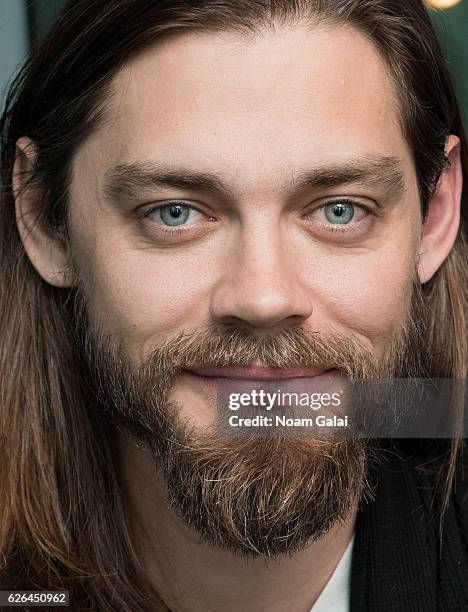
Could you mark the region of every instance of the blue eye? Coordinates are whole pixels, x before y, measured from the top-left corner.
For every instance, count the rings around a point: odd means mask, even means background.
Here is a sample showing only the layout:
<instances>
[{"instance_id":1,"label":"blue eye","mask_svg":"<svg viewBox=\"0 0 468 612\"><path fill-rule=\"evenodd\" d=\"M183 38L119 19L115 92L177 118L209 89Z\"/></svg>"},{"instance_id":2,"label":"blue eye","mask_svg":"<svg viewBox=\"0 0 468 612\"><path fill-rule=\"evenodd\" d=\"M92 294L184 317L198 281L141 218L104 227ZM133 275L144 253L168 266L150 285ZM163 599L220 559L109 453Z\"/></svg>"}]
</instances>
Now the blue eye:
<instances>
[{"instance_id":1,"label":"blue eye","mask_svg":"<svg viewBox=\"0 0 468 612\"><path fill-rule=\"evenodd\" d=\"M333 203L325 207L325 215L328 221L333 224L348 224L353 218L355 214L355 209L354 205L350 204L342 203Z\"/></svg>"},{"instance_id":2,"label":"blue eye","mask_svg":"<svg viewBox=\"0 0 468 612\"><path fill-rule=\"evenodd\" d=\"M187 206L176 204L178 205L172 205L164 206L158 209L159 215L161 219L166 225L171 226L179 226L185 224L189 217L191 209Z\"/></svg>"}]
</instances>

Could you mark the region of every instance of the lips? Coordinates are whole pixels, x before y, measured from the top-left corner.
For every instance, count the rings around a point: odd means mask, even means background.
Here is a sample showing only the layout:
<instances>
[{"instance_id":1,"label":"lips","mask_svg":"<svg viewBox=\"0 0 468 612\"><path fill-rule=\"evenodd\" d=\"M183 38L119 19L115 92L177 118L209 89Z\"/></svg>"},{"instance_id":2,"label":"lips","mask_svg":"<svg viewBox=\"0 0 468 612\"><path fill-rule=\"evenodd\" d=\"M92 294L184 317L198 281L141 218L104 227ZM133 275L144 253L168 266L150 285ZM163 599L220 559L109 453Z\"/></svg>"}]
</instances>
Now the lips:
<instances>
[{"instance_id":1,"label":"lips","mask_svg":"<svg viewBox=\"0 0 468 612\"><path fill-rule=\"evenodd\" d=\"M330 371L333 368L327 367L303 368L272 368L259 364L253 364L246 367L208 367L192 368L187 372L201 377L214 378L220 378L236 380L278 380L304 378L314 378Z\"/></svg>"}]
</instances>

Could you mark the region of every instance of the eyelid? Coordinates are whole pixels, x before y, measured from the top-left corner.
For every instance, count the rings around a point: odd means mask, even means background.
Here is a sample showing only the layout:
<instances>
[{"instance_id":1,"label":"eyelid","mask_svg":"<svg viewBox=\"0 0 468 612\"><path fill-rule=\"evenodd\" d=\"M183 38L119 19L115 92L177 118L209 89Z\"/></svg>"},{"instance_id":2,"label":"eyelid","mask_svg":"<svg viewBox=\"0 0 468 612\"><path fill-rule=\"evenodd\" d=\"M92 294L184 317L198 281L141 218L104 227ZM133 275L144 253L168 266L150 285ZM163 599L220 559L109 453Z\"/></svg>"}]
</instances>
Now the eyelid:
<instances>
[{"instance_id":1,"label":"eyelid","mask_svg":"<svg viewBox=\"0 0 468 612\"><path fill-rule=\"evenodd\" d=\"M144 208L143 212L141 213L141 217L145 218L158 210L172 206L176 206L179 205L191 210L199 213L210 219L214 218L213 216L202 210L201 211L201 206L198 206L191 201L187 201L180 199L172 199L170 200L165 200L152 202L151 204L145 205L139 208Z\"/></svg>"},{"instance_id":2,"label":"eyelid","mask_svg":"<svg viewBox=\"0 0 468 612\"><path fill-rule=\"evenodd\" d=\"M320 236L333 241L338 241L342 244L348 244L358 239L363 239L374 225L375 222L382 212L375 206L366 205L347 196L332 197L323 202L315 203L315 207L303 216L304 221L310 231L315 232ZM362 219L357 219L353 216L349 223L335 224L324 218L326 208L336 204L346 204L351 205L360 211L363 215ZM320 212L323 215L316 215Z\"/></svg>"},{"instance_id":3,"label":"eyelid","mask_svg":"<svg viewBox=\"0 0 468 612\"><path fill-rule=\"evenodd\" d=\"M318 202L314 203L313 208L307 210L306 214L309 214L317 210L322 209L335 204L345 204L355 206L356 208L360 208L368 212L378 214L378 206L375 202L374 205L364 203L362 200L355 199L350 196L334 196L322 199Z\"/></svg>"}]
</instances>

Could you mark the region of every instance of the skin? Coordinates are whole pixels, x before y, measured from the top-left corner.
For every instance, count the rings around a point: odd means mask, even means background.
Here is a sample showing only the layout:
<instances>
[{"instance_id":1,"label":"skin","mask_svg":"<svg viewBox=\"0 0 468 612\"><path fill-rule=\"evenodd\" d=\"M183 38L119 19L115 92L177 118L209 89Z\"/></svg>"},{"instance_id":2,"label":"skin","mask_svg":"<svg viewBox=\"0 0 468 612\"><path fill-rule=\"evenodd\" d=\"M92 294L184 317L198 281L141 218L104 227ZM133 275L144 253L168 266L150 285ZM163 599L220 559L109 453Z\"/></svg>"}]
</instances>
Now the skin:
<instances>
[{"instance_id":1,"label":"skin","mask_svg":"<svg viewBox=\"0 0 468 612\"><path fill-rule=\"evenodd\" d=\"M215 323L250 328L260 335L285 326L302 326L317 331L333 330L352 335L378 356L383 355L392 331L404 319L416 263L419 282L428 282L449 255L458 231L462 181L457 137L448 137L446 150L453 165L443 175L425 223L421 221L414 164L400 125L396 89L378 52L362 34L350 28L281 28L274 32L264 32L248 40L232 33L178 35L136 56L114 79L109 119L84 142L73 160L70 229L74 256L87 289L92 316L104 329L121 338L134 362L170 334ZM153 475L151 459L122 436L120 443L134 512L136 537L144 541L143 562L157 588L179 599L179 610L308 611L325 585L351 537L356 516L292 558L281 558L267 565L261 560L247 563L229 553L199 544L166 506L163 485ZM146 189L121 203L104 196L105 177L113 166L149 162L214 174L231 190L229 196L204 190L171 187ZM53 241L28 218L38 194L24 190L17 198L18 224L29 257L44 280L59 287L70 285L70 249L60 241ZM404 179L404 192L394 194L380 181L355 182L331 187L294 188L291 180L302 172L380 156L395 159ZM178 379L172 395L181 404L181 416L201 426L208 417L206 402L194 378L186 374ZM197 207L183 234L169 234L157 212L144 220L137 214L176 198ZM346 196L358 206L351 224L341 231L332 230L322 205ZM19 195L20 173L31 163L30 140L19 139L15 186ZM172 567L178 567L177 583L173 578Z\"/></svg>"}]
</instances>

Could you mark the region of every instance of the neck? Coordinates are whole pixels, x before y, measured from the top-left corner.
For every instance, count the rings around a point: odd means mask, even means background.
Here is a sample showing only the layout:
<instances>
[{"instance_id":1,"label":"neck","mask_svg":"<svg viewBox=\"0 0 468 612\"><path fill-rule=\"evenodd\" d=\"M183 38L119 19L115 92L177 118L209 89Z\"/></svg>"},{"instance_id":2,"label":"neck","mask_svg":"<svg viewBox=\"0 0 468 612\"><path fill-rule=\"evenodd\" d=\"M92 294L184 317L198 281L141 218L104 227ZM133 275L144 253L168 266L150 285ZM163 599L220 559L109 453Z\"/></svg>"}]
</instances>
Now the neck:
<instances>
[{"instance_id":1,"label":"neck","mask_svg":"<svg viewBox=\"0 0 468 612\"><path fill-rule=\"evenodd\" d=\"M286 554L270 559L246 559L232 553L201 542L197 534L180 521L167 502L164 481L156 469L153 458L145 451L135 446L130 439L121 434L118 441L122 467L122 473L128 498L132 534L141 565L151 585L174 612L232 612L240 610L282 612L286 609L292 612L309 612L331 576L353 535L357 510L353 511L345 523L341 523L323 537L292 556Z\"/></svg>"}]
</instances>

